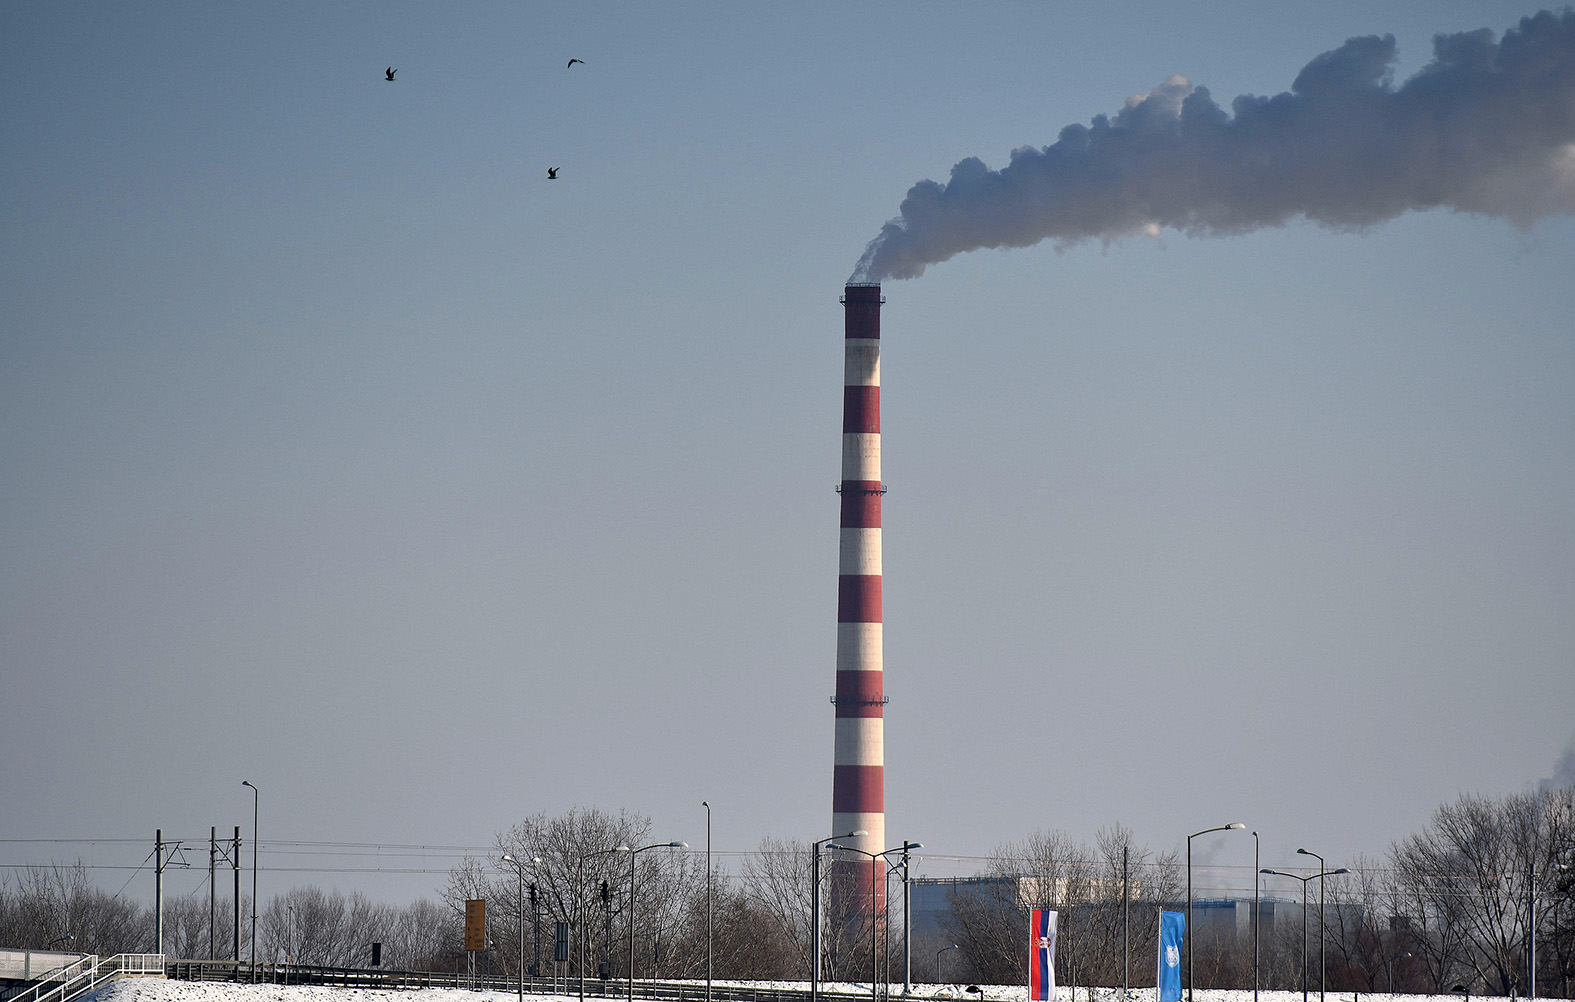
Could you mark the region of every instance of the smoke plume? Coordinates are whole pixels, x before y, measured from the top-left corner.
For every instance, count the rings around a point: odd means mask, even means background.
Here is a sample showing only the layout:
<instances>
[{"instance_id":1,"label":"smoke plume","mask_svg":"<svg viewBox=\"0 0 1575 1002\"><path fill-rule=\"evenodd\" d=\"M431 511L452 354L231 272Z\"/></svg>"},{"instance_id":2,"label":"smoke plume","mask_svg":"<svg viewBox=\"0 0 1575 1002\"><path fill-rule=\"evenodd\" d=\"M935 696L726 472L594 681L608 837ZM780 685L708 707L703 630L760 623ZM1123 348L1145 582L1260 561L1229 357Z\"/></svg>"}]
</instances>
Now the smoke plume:
<instances>
[{"instance_id":1,"label":"smoke plume","mask_svg":"<svg viewBox=\"0 0 1575 1002\"><path fill-rule=\"evenodd\" d=\"M1059 247L1169 228L1191 235L1235 234L1304 218L1337 230L1361 230L1406 212L1436 208L1500 217L1525 227L1545 215L1575 210L1575 11L1527 16L1497 42L1489 29L1434 37L1434 60L1397 88L1391 79L1397 49L1393 36L1353 38L1307 63L1285 94L1237 97L1228 115L1204 88L1176 75L1146 94L1131 98L1117 115L1065 127L1052 146L1014 150L1006 167L994 171L973 156L956 163L946 184L924 180L909 189L899 212L867 247L853 275L854 282L917 277L930 265L975 248L1025 247L1050 239Z\"/></svg>"},{"instance_id":2,"label":"smoke plume","mask_svg":"<svg viewBox=\"0 0 1575 1002\"><path fill-rule=\"evenodd\" d=\"M1566 788L1575 789L1575 738L1572 738L1563 750L1553 769L1553 774L1550 778L1542 780L1539 784L1539 789L1545 791L1552 788Z\"/></svg>"}]
</instances>

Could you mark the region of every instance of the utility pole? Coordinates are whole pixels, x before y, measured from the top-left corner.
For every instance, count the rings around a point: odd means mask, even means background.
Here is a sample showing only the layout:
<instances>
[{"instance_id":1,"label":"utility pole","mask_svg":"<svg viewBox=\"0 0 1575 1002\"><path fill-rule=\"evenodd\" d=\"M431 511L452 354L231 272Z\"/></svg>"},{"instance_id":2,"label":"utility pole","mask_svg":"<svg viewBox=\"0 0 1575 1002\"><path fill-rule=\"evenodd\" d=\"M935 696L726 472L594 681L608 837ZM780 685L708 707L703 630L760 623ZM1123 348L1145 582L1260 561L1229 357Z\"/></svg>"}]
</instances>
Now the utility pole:
<instances>
[{"instance_id":1,"label":"utility pole","mask_svg":"<svg viewBox=\"0 0 1575 1002\"><path fill-rule=\"evenodd\" d=\"M529 888L529 898L531 902L533 930L532 934L533 960L531 967L531 975L533 980L540 976L540 914L538 902L537 885L533 883Z\"/></svg>"},{"instance_id":2,"label":"utility pole","mask_svg":"<svg viewBox=\"0 0 1575 1002\"><path fill-rule=\"evenodd\" d=\"M911 955L910 854L906 847L902 858L904 953L904 997L912 993Z\"/></svg>"},{"instance_id":3,"label":"utility pole","mask_svg":"<svg viewBox=\"0 0 1575 1002\"><path fill-rule=\"evenodd\" d=\"M209 960L216 960L216 886L215 882L217 849L216 826L210 826L210 835L209 868L208 880L210 891L209 942Z\"/></svg>"},{"instance_id":4,"label":"utility pole","mask_svg":"<svg viewBox=\"0 0 1575 1002\"><path fill-rule=\"evenodd\" d=\"M162 829L156 829L154 858L155 856L155 924L156 930L155 953L163 955L162 898L162 876L164 867Z\"/></svg>"},{"instance_id":5,"label":"utility pole","mask_svg":"<svg viewBox=\"0 0 1575 1002\"><path fill-rule=\"evenodd\" d=\"M1123 922L1123 968L1122 999L1128 998L1130 983L1130 905L1129 882L1129 847L1124 843L1122 853Z\"/></svg>"},{"instance_id":6,"label":"utility pole","mask_svg":"<svg viewBox=\"0 0 1575 1002\"><path fill-rule=\"evenodd\" d=\"M233 834L231 856L233 876L233 924L232 933L233 937L232 956L238 966L240 958L241 900L241 882L240 857L242 844L240 825L235 825Z\"/></svg>"},{"instance_id":7,"label":"utility pole","mask_svg":"<svg viewBox=\"0 0 1575 1002\"><path fill-rule=\"evenodd\" d=\"M1536 906L1535 861L1531 860L1528 869L1528 930L1528 965L1529 997L1534 1000L1536 996L1536 939L1537 923Z\"/></svg>"},{"instance_id":8,"label":"utility pole","mask_svg":"<svg viewBox=\"0 0 1575 1002\"><path fill-rule=\"evenodd\" d=\"M600 894L603 907L605 922L605 960L599 967L599 974L605 982L610 978L611 970L612 918L610 889L608 881L604 879L601 883Z\"/></svg>"}]
</instances>

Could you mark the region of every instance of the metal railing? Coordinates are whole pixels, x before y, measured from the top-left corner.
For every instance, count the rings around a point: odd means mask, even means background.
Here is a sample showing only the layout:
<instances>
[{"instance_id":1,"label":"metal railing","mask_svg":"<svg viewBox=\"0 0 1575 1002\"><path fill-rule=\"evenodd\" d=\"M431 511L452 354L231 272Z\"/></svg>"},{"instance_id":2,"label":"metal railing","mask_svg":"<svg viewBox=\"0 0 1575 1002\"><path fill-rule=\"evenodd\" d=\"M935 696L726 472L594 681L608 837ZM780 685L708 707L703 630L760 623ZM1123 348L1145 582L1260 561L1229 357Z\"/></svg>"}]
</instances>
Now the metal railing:
<instances>
[{"instance_id":1,"label":"metal railing","mask_svg":"<svg viewBox=\"0 0 1575 1002\"><path fill-rule=\"evenodd\" d=\"M268 983L392 989L463 988L513 993L522 987L516 975L470 975L460 972L434 972L328 967L293 964L261 964L254 970L245 962L171 960L164 965L167 976L173 979L195 981L256 981ZM709 993L713 1002L804 1002L811 993L806 989L713 983ZM633 997L654 1002L702 1002L708 995L704 981L635 981ZM578 992L579 978L525 978L524 992L539 995L573 995ZM588 998L629 998L629 980L585 978L585 993ZM870 992L842 993L822 990L817 994L827 1002L868 1002Z\"/></svg>"},{"instance_id":2,"label":"metal railing","mask_svg":"<svg viewBox=\"0 0 1575 1002\"><path fill-rule=\"evenodd\" d=\"M106 958L89 955L50 974L49 979L7 998L5 1002L69 1002L110 982L123 977L142 976L162 977L165 973L165 958L159 954L121 954Z\"/></svg>"}]
</instances>

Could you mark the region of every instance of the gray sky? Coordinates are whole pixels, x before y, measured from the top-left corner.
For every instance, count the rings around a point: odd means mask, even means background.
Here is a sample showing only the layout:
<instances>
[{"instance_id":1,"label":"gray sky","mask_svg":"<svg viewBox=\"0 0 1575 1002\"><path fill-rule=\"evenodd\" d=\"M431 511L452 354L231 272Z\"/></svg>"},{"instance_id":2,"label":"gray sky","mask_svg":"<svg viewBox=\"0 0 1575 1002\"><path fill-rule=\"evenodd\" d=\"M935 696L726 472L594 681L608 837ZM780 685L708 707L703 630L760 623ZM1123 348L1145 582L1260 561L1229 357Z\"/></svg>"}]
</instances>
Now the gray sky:
<instances>
[{"instance_id":1,"label":"gray sky","mask_svg":"<svg viewBox=\"0 0 1575 1002\"><path fill-rule=\"evenodd\" d=\"M829 834L844 278L912 185L974 155L992 167L1182 73L1219 101L1284 92L1307 62L1356 35L1394 33L1402 80L1429 61L1433 33L1511 27L1535 5L1468 3L998 5L976 14L951 4L0 5L0 706L0 839L201 837L251 820L250 779L262 789L262 835L268 839L478 845L526 814L587 805L652 814L656 836L703 844L706 799L720 849ZM1349 233L1298 223L1220 239L1178 234L962 254L885 288L883 382L888 835L963 857L1048 826L1082 837L1119 820L1156 848L1179 847L1186 832L1238 819L1263 832L1265 865L1293 865L1298 844L1337 860L1378 853L1460 792L1512 793L1548 777L1575 734L1575 693L1575 221L1563 214L1529 227L1438 209ZM0 862L138 863L149 847L0 844ZM441 875L278 874L397 899L435 890ZM1212 835L1216 863L1251 864L1250 840Z\"/></svg>"}]
</instances>

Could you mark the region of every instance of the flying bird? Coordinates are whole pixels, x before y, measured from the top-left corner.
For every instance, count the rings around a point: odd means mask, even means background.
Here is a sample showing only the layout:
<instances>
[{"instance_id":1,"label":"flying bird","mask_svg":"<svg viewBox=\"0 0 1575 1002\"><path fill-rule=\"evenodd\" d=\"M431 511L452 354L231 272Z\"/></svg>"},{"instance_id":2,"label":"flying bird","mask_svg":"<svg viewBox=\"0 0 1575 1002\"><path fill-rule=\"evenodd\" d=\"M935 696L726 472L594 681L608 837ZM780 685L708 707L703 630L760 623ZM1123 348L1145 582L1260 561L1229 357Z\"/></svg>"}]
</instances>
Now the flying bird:
<instances>
[{"instance_id":1,"label":"flying bird","mask_svg":"<svg viewBox=\"0 0 1575 1002\"><path fill-rule=\"evenodd\" d=\"M385 80L388 82L394 82L397 70L390 65L385 72Z\"/></svg>"},{"instance_id":2,"label":"flying bird","mask_svg":"<svg viewBox=\"0 0 1575 1002\"><path fill-rule=\"evenodd\" d=\"M566 68L570 68L577 63L584 64L584 60L576 58L571 58L568 62Z\"/></svg>"},{"instance_id":3,"label":"flying bird","mask_svg":"<svg viewBox=\"0 0 1575 1002\"><path fill-rule=\"evenodd\" d=\"M548 179L557 179L559 167L550 167L548 170Z\"/></svg>"}]
</instances>

